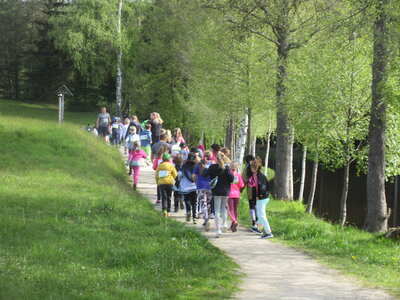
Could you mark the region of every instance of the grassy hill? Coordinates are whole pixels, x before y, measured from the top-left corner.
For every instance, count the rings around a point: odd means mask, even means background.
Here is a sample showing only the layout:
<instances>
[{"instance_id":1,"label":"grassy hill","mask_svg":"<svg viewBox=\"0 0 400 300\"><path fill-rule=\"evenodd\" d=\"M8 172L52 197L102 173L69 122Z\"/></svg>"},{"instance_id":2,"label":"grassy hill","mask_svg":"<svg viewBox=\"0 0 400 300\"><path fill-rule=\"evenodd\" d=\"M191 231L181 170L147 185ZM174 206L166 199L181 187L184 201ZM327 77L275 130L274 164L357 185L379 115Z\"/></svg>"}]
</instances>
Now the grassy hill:
<instances>
[{"instance_id":1,"label":"grassy hill","mask_svg":"<svg viewBox=\"0 0 400 300\"><path fill-rule=\"evenodd\" d=\"M95 114L66 113L66 121L61 128L56 123L58 111L52 106L29 105L0 99L0 299L176 299L229 298L237 286L238 276L234 274L237 266L219 250L211 245L201 235L179 223L163 218L153 210L148 202L130 189L124 167L117 150L108 147L99 139L79 128L76 124L94 123Z\"/></svg>"}]
</instances>

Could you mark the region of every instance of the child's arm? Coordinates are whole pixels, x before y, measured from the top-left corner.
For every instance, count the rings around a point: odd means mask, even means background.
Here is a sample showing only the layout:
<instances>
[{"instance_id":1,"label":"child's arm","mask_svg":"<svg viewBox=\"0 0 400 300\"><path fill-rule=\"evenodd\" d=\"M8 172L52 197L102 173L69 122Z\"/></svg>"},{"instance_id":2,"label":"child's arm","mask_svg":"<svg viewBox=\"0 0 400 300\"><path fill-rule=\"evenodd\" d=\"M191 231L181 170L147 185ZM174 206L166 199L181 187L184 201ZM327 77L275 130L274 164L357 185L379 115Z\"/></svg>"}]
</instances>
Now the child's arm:
<instances>
[{"instance_id":1,"label":"child's arm","mask_svg":"<svg viewBox=\"0 0 400 300\"><path fill-rule=\"evenodd\" d=\"M158 166L158 158L154 158L153 163L153 169L156 170Z\"/></svg>"},{"instance_id":2,"label":"child's arm","mask_svg":"<svg viewBox=\"0 0 400 300\"><path fill-rule=\"evenodd\" d=\"M158 182L158 178L159 168L156 169L155 178L157 184Z\"/></svg>"},{"instance_id":3,"label":"child's arm","mask_svg":"<svg viewBox=\"0 0 400 300\"><path fill-rule=\"evenodd\" d=\"M238 183L241 190L244 189L245 185L242 177L240 174L236 175L238 176L239 182L240 183Z\"/></svg>"},{"instance_id":4,"label":"child's arm","mask_svg":"<svg viewBox=\"0 0 400 300\"><path fill-rule=\"evenodd\" d=\"M176 171L175 167L173 167L171 173L172 177L175 179L178 175L177 171Z\"/></svg>"},{"instance_id":5,"label":"child's arm","mask_svg":"<svg viewBox=\"0 0 400 300\"><path fill-rule=\"evenodd\" d=\"M147 157L146 153L142 150L142 158L147 159Z\"/></svg>"}]
</instances>

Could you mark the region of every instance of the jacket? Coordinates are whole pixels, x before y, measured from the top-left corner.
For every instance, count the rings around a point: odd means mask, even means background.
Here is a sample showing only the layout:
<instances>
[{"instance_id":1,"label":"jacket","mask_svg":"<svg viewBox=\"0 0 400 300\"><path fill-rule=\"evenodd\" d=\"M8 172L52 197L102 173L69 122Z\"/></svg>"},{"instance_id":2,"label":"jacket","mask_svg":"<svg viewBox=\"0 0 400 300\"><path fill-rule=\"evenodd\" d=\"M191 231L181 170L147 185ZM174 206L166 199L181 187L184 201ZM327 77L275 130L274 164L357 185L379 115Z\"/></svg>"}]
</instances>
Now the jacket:
<instances>
[{"instance_id":1,"label":"jacket","mask_svg":"<svg viewBox=\"0 0 400 300\"><path fill-rule=\"evenodd\" d=\"M155 177L158 186L159 185L174 185L175 181L174 181L177 176L177 173L175 167L169 162L164 162L159 165L158 166L156 170Z\"/></svg>"},{"instance_id":2,"label":"jacket","mask_svg":"<svg viewBox=\"0 0 400 300\"><path fill-rule=\"evenodd\" d=\"M261 172L259 171L255 174L253 175L257 176L257 186L252 188L252 199L262 200L263 199L269 198L269 190L270 190L268 182L266 176Z\"/></svg>"},{"instance_id":3,"label":"jacket","mask_svg":"<svg viewBox=\"0 0 400 300\"><path fill-rule=\"evenodd\" d=\"M184 166L179 170L178 174L178 178L180 181L180 187L179 192L182 194L187 194L196 191L196 185L192 178L193 171L194 167L190 169Z\"/></svg>"},{"instance_id":4,"label":"jacket","mask_svg":"<svg viewBox=\"0 0 400 300\"><path fill-rule=\"evenodd\" d=\"M227 165L224 169L220 169L218 164L212 164L208 169L204 170L203 175L205 177L209 176L211 180L216 177L218 177L218 181L216 185L212 190L212 194L215 196L229 196L230 192L230 186L231 184L234 180L234 176L230 170L228 166Z\"/></svg>"}]
</instances>

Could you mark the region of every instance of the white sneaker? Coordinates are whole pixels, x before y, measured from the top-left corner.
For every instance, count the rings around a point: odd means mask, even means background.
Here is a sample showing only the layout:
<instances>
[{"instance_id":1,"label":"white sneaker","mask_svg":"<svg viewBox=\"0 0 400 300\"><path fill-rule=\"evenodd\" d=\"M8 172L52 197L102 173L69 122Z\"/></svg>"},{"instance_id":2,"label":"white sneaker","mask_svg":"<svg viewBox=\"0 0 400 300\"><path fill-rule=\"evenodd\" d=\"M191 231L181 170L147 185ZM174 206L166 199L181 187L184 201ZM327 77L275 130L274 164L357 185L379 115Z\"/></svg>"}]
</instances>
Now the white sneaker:
<instances>
[{"instance_id":1,"label":"white sneaker","mask_svg":"<svg viewBox=\"0 0 400 300\"><path fill-rule=\"evenodd\" d=\"M220 238L221 236L221 231L217 231L216 234L216 238Z\"/></svg>"},{"instance_id":2,"label":"white sneaker","mask_svg":"<svg viewBox=\"0 0 400 300\"><path fill-rule=\"evenodd\" d=\"M222 232L225 233L227 232L227 226L224 225L222 228Z\"/></svg>"}]
</instances>

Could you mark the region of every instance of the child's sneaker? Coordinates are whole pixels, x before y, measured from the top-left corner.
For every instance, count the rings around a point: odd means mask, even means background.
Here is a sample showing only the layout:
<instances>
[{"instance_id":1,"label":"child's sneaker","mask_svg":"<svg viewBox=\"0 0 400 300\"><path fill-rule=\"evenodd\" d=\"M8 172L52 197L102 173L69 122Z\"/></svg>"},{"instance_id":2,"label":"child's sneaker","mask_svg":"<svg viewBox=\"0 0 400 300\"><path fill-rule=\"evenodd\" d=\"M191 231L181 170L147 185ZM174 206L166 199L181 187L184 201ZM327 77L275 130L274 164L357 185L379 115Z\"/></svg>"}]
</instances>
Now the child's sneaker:
<instances>
[{"instance_id":1,"label":"child's sneaker","mask_svg":"<svg viewBox=\"0 0 400 300\"><path fill-rule=\"evenodd\" d=\"M257 226L252 226L250 229L251 231L257 234L260 234L261 236L262 232L262 231L257 228Z\"/></svg>"},{"instance_id":2,"label":"child's sneaker","mask_svg":"<svg viewBox=\"0 0 400 300\"><path fill-rule=\"evenodd\" d=\"M157 205L161 204L161 200L157 200L156 203Z\"/></svg>"},{"instance_id":3,"label":"child's sneaker","mask_svg":"<svg viewBox=\"0 0 400 300\"><path fill-rule=\"evenodd\" d=\"M227 232L227 225L224 225L222 228L222 232L225 233Z\"/></svg>"},{"instance_id":4,"label":"child's sneaker","mask_svg":"<svg viewBox=\"0 0 400 300\"><path fill-rule=\"evenodd\" d=\"M186 215L186 222L189 222L191 217L191 214L190 213Z\"/></svg>"},{"instance_id":5,"label":"child's sneaker","mask_svg":"<svg viewBox=\"0 0 400 300\"><path fill-rule=\"evenodd\" d=\"M163 210L163 215L164 217L168 217L168 212L165 210Z\"/></svg>"},{"instance_id":6,"label":"child's sneaker","mask_svg":"<svg viewBox=\"0 0 400 300\"><path fill-rule=\"evenodd\" d=\"M210 212L209 219L214 219L214 215L215 214L211 213Z\"/></svg>"},{"instance_id":7,"label":"child's sneaker","mask_svg":"<svg viewBox=\"0 0 400 300\"><path fill-rule=\"evenodd\" d=\"M195 218L193 218L193 224L197 224L197 219Z\"/></svg>"},{"instance_id":8,"label":"child's sneaker","mask_svg":"<svg viewBox=\"0 0 400 300\"><path fill-rule=\"evenodd\" d=\"M216 234L216 238L220 238L222 234L221 235L221 231L217 231Z\"/></svg>"},{"instance_id":9,"label":"child's sneaker","mask_svg":"<svg viewBox=\"0 0 400 300\"><path fill-rule=\"evenodd\" d=\"M179 208L177 207L175 207L174 210L175 213L179 211Z\"/></svg>"},{"instance_id":10,"label":"child's sneaker","mask_svg":"<svg viewBox=\"0 0 400 300\"><path fill-rule=\"evenodd\" d=\"M261 239L268 239L273 238L273 234L270 232L269 232L265 233L265 234L261 236Z\"/></svg>"},{"instance_id":11,"label":"child's sneaker","mask_svg":"<svg viewBox=\"0 0 400 300\"><path fill-rule=\"evenodd\" d=\"M233 231L231 232L236 232L237 230L238 223L234 223L232 226L231 230Z\"/></svg>"}]
</instances>

